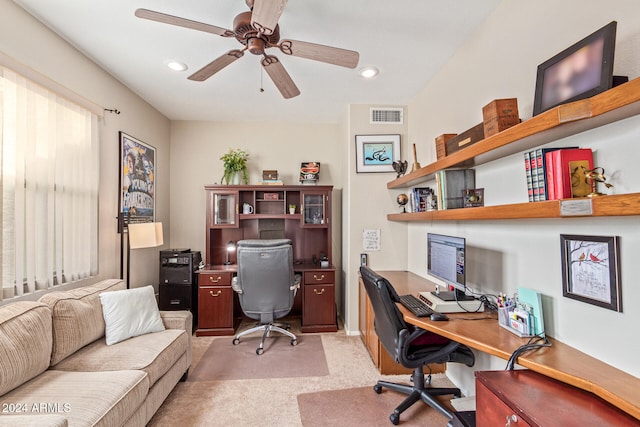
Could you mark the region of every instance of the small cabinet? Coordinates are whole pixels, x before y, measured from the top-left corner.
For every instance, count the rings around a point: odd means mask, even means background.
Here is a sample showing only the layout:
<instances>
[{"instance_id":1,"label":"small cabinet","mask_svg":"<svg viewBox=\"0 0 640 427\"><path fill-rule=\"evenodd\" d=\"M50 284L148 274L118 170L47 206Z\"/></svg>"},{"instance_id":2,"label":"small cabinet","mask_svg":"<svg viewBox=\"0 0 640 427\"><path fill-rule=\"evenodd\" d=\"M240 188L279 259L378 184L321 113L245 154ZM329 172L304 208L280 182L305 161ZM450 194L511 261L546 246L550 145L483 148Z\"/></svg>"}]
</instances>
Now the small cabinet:
<instances>
[{"instance_id":1,"label":"small cabinet","mask_svg":"<svg viewBox=\"0 0 640 427\"><path fill-rule=\"evenodd\" d=\"M316 191L301 191L302 199L302 208L301 210L302 216L301 220L304 227L327 227L329 222L328 210L329 198L326 192Z\"/></svg>"},{"instance_id":2,"label":"small cabinet","mask_svg":"<svg viewBox=\"0 0 640 427\"><path fill-rule=\"evenodd\" d=\"M320 270L305 271L303 275L303 293L304 307L302 321L302 332L333 332L337 331L335 299L335 271L331 269L318 269Z\"/></svg>"},{"instance_id":3,"label":"small cabinet","mask_svg":"<svg viewBox=\"0 0 640 427\"><path fill-rule=\"evenodd\" d=\"M589 392L529 370L515 370L511 371L476 371L476 426L481 427L489 427L507 425L512 427L533 426L537 427L548 426L638 426L638 421L634 418Z\"/></svg>"},{"instance_id":4,"label":"small cabinet","mask_svg":"<svg viewBox=\"0 0 640 427\"><path fill-rule=\"evenodd\" d=\"M201 272L199 276L198 285L198 328L196 332L196 336L216 335L228 335L233 334L234 330L233 309L233 289L231 288L232 272Z\"/></svg>"},{"instance_id":5,"label":"small cabinet","mask_svg":"<svg viewBox=\"0 0 640 427\"><path fill-rule=\"evenodd\" d=\"M208 191L208 205L209 217L207 218L210 228L238 227L238 191Z\"/></svg>"}]
</instances>

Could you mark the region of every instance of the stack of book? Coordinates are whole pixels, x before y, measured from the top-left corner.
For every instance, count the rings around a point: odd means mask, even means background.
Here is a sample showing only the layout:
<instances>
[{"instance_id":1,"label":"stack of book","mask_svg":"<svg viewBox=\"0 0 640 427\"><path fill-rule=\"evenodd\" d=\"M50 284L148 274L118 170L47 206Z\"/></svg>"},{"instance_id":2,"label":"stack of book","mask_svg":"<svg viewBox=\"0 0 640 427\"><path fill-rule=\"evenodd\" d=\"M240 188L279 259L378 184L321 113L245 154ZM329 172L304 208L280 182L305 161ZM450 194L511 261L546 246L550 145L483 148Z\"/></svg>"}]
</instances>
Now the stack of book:
<instances>
[{"instance_id":1,"label":"stack of book","mask_svg":"<svg viewBox=\"0 0 640 427\"><path fill-rule=\"evenodd\" d=\"M429 187L417 187L412 189L409 197L410 201L410 207L412 212L424 212L437 209L431 204L433 199L435 202L435 193L433 189Z\"/></svg>"},{"instance_id":2,"label":"stack of book","mask_svg":"<svg viewBox=\"0 0 640 427\"><path fill-rule=\"evenodd\" d=\"M529 202L562 199L576 197L585 197L592 192L590 184L586 181L585 172L594 168L592 150L587 148L565 147L563 148L541 148L524 153L525 168L528 197Z\"/></svg>"},{"instance_id":3,"label":"stack of book","mask_svg":"<svg viewBox=\"0 0 640 427\"><path fill-rule=\"evenodd\" d=\"M436 190L437 206L438 210L456 209L464 207L463 190L475 189L475 171L472 169L445 169L435 173L436 181Z\"/></svg>"}]
</instances>

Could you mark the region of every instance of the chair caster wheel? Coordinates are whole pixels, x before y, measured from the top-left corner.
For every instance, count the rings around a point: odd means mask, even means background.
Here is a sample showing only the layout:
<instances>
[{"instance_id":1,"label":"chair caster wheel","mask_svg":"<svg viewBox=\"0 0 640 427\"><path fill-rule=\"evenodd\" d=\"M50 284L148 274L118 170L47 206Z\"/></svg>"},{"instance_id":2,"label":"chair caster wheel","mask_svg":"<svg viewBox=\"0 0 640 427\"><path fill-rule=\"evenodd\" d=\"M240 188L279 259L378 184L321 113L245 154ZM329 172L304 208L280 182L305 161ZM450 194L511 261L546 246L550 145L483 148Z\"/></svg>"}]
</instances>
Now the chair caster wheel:
<instances>
[{"instance_id":1,"label":"chair caster wheel","mask_svg":"<svg viewBox=\"0 0 640 427\"><path fill-rule=\"evenodd\" d=\"M238 338L234 338L232 342L234 346L235 345L238 345L240 341L240 339Z\"/></svg>"},{"instance_id":2,"label":"chair caster wheel","mask_svg":"<svg viewBox=\"0 0 640 427\"><path fill-rule=\"evenodd\" d=\"M262 355L264 353L264 349L262 348L257 348L256 350L256 354L258 355Z\"/></svg>"},{"instance_id":3,"label":"chair caster wheel","mask_svg":"<svg viewBox=\"0 0 640 427\"><path fill-rule=\"evenodd\" d=\"M392 414L391 414L389 418L392 423L392 424L397 425L399 424L400 418L399 414L394 413Z\"/></svg>"},{"instance_id":4,"label":"chair caster wheel","mask_svg":"<svg viewBox=\"0 0 640 427\"><path fill-rule=\"evenodd\" d=\"M291 339L291 343L290 341L291 346L296 346L298 343L297 339Z\"/></svg>"},{"instance_id":5,"label":"chair caster wheel","mask_svg":"<svg viewBox=\"0 0 640 427\"><path fill-rule=\"evenodd\" d=\"M378 394L381 394L382 390L382 386L376 384L376 385L373 386L373 390Z\"/></svg>"}]
</instances>

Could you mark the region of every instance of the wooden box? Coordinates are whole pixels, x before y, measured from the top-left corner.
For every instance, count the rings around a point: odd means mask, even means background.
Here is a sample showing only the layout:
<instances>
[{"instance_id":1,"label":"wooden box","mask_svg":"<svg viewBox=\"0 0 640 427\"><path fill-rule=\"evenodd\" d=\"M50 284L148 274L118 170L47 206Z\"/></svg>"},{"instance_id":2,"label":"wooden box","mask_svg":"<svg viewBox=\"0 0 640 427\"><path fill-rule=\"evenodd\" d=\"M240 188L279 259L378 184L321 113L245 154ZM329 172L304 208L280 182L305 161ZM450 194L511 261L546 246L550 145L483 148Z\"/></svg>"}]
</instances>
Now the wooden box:
<instances>
[{"instance_id":1,"label":"wooden box","mask_svg":"<svg viewBox=\"0 0 640 427\"><path fill-rule=\"evenodd\" d=\"M446 149L446 155L451 155L451 154L476 143L484 139L484 125L485 124L481 123L450 139L445 143Z\"/></svg>"},{"instance_id":2,"label":"wooden box","mask_svg":"<svg viewBox=\"0 0 640 427\"><path fill-rule=\"evenodd\" d=\"M279 200L279 194L277 193L269 193L265 192L264 195L264 200Z\"/></svg>"},{"instance_id":3,"label":"wooden box","mask_svg":"<svg viewBox=\"0 0 640 427\"><path fill-rule=\"evenodd\" d=\"M483 116L484 138L489 137L517 124L520 123L519 115L518 111L517 98L509 98L505 99L497 99L484 106L482 110Z\"/></svg>"},{"instance_id":4,"label":"wooden box","mask_svg":"<svg viewBox=\"0 0 640 427\"><path fill-rule=\"evenodd\" d=\"M446 146L446 142L457 135L458 134L442 134L435 138L436 148L437 159L441 159L447 155Z\"/></svg>"}]
</instances>

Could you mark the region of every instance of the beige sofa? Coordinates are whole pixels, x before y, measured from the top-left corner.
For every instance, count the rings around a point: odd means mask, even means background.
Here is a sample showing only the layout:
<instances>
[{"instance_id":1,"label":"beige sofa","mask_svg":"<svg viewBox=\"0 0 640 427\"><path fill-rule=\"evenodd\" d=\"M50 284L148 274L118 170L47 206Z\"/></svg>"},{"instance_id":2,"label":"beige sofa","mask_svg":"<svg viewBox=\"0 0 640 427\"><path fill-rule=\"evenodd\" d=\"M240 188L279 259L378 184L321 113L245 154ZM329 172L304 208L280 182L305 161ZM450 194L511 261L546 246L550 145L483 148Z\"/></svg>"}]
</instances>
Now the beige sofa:
<instances>
[{"instance_id":1,"label":"beige sofa","mask_svg":"<svg viewBox=\"0 0 640 427\"><path fill-rule=\"evenodd\" d=\"M166 330L137 336L109 346L105 342L105 327L99 293L125 289L122 280L105 280L97 284L65 292L53 292L45 295L37 302L26 301L13 303L0 307L0 426L145 426L177 383L187 375L191 362L191 338L192 316L188 311L159 312Z\"/></svg>"}]
</instances>

